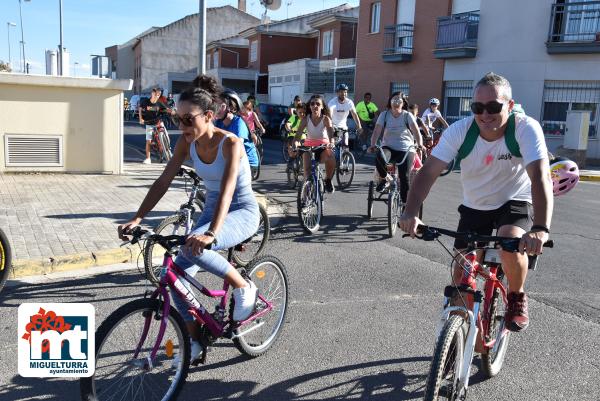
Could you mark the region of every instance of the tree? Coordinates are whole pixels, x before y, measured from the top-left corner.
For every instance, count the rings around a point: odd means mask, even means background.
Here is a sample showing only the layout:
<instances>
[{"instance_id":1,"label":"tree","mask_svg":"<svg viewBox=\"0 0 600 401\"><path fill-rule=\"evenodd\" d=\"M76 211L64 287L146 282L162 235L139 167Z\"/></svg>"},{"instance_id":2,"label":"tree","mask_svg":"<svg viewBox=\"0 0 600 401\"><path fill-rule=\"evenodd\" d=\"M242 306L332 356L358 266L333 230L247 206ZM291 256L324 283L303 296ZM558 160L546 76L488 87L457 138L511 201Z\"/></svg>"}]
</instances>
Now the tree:
<instances>
[{"instance_id":1,"label":"tree","mask_svg":"<svg viewBox=\"0 0 600 401\"><path fill-rule=\"evenodd\" d=\"M0 60L0 72L12 72L12 71L8 63L3 62L5 61Z\"/></svg>"}]
</instances>

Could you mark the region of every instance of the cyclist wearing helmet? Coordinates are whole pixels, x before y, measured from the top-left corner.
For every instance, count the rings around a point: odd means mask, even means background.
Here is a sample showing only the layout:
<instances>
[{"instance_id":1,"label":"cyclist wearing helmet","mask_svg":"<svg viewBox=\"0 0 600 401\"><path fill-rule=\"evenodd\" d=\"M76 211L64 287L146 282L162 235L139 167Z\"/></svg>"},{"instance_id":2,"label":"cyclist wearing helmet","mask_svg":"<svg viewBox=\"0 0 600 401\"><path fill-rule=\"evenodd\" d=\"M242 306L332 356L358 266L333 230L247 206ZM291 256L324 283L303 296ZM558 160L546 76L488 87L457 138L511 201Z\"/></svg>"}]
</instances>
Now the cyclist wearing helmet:
<instances>
[{"instance_id":1,"label":"cyclist wearing helmet","mask_svg":"<svg viewBox=\"0 0 600 401\"><path fill-rule=\"evenodd\" d=\"M476 85L471 106L474 116L457 121L448 128L413 182L406 207L399 224L402 230L414 236L418 224L422 224L416 214L435 181L450 161L458 156L461 161L461 180L463 188L463 204L458 208L460 219L457 232L471 231L488 236L495 228L499 236L520 237L519 252L515 253L501 251L502 268L508 281L508 306L505 316L505 327L513 332L527 329L529 322L527 300L524 289L528 266L528 255L541 255L543 245L548 239L553 208L552 185L550 178L548 155L543 132L539 122L523 114L511 113L514 103L510 84L506 78L490 72L483 77ZM467 244L461 240L456 240L454 246L458 252L466 250ZM463 272L460 267L455 265L453 280L459 282ZM518 145L519 155L513 154L514 142ZM460 300L455 299L452 303L460 305ZM464 152L468 145L470 152Z\"/></svg>"},{"instance_id":2,"label":"cyclist wearing helmet","mask_svg":"<svg viewBox=\"0 0 600 401\"><path fill-rule=\"evenodd\" d=\"M347 97L348 91L348 86L342 83L337 86L337 96L329 101L328 106L329 112L333 125L335 136L338 136L339 131L341 136L343 134L342 143L344 147L348 147L349 143L348 138L347 118L350 113L354 121L355 121L358 135L362 132L362 126L353 101Z\"/></svg>"},{"instance_id":3,"label":"cyclist wearing helmet","mask_svg":"<svg viewBox=\"0 0 600 401\"><path fill-rule=\"evenodd\" d=\"M423 113L421 119L427 124L429 128L433 128L433 124L437 119L442 126L443 130L444 129L448 128L448 124L442 116L439 110L440 101L436 98L431 98L429 101L429 107Z\"/></svg>"},{"instance_id":4,"label":"cyclist wearing helmet","mask_svg":"<svg viewBox=\"0 0 600 401\"><path fill-rule=\"evenodd\" d=\"M254 133L251 133L245 122L239 114L242 110L242 104L241 100L235 91L227 89L219 94L221 104L218 109L216 115L215 127L220 128L233 133L243 140L244 146L251 168L256 168L259 164L259 158L255 143L256 139Z\"/></svg>"}]
</instances>

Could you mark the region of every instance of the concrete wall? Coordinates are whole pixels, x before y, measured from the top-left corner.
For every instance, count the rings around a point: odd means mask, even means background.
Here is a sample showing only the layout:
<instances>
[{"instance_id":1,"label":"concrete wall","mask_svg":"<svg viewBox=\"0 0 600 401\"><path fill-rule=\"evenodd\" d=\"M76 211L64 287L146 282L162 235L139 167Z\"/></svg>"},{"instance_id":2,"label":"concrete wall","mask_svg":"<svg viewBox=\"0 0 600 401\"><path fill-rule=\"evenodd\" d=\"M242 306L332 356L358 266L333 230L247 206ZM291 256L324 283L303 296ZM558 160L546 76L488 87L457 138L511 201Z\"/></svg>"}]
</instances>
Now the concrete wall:
<instances>
[{"instance_id":1,"label":"concrete wall","mask_svg":"<svg viewBox=\"0 0 600 401\"><path fill-rule=\"evenodd\" d=\"M100 173L118 174L122 172L123 144L123 91L131 88L131 80L54 77L0 73L0 142L2 146L0 150L0 172L19 171L42 171ZM6 166L5 139L6 134L31 135L58 135L62 137L63 145L63 165L59 167L48 167Z\"/></svg>"},{"instance_id":2,"label":"concrete wall","mask_svg":"<svg viewBox=\"0 0 600 401\"><path fill-rule=\"evenodd\" d=\"M199 19L197 14L186 17L167 26L150 33L142 37L141 82L141 91L147 91L158 82L160 74L166 72L186 72L197 69L198 63L198 55ZM257 25L261 21L228 5L224 7L208 8L207 16L206 43L237 35L239 32Z\"/></svg>"},{"instance_id":3,"label":"concrete wall","mask_svg":"<svg viewBox=\"0 0 600 401\"><path fill-rule=\"evenodd\" d=\"M390 83L395 82L408 82L410 86L410 102L420 104L423 110L429 98L442 96L443 61L434 58L432 52L435 45L437 30L437 18L448 14L450 7L449 0L420 0L415 3L413 52L411 61L399 62L386 62L382 60L385 26L397 25L397 1L389 0L381 1L381 10L380 31L376 33L370 33L371 5L376 0L360 0L360 7L357 46L355 92L361 94L368 92L372 93L374 102L380 107L386 104L390 93ZM410 19L408 15L404 19Z\"/></svg>"},{"instance_id":4,"label":"concrete wall","mask_svg":"<svg viewBox=\"0 0 600 401\"><path fill-rule=\"evenodd\" d=\"M600 81L600 54L547 54L546 44L550 23L552 0L523 1L517 0L506 0L501 2L493 0L481 0L477 57L472 59L447 60L444 71L444 81L463 80L478 81L487 71L493 71L504 76L511 82L514 99L522 104L528 115L538 120L542 118L544 80L587 80ZM596 143L598 139L589 141L589 148L594 158L600 157L600 151L591 151L599 147ZM517 13L511 11L519 9Z\"/></svg>"}]
</instances>

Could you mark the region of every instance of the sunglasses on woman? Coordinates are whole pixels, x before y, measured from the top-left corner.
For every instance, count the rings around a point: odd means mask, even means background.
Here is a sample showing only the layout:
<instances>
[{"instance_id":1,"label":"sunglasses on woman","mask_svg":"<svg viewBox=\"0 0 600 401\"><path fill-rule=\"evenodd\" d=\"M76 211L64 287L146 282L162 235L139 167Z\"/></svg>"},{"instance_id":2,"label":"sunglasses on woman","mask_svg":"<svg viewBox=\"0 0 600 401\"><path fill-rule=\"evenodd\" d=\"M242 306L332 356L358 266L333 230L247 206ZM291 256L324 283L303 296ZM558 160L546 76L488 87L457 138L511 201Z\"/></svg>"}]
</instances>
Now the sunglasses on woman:
<instances>
[{"instance_id":1,"label":"sunglasses on woman","mask_svg":"<svg viewBox=\"0 0 600 401\"><path fill-rule=\"evenodd\" d=\"M203 115L203 113L201 112L194 115L190 115L180 116L176 114L172 117L173 121L176 125L180 125L181 124L189 127L193 125L193 120L197 117Z\"/></svg>"},{"instance_id":2,"label":"sunglasses on woman","mask_svg":"<svg viewBox=\"0 0 600 401\"><path fill-rule=\"evenodd\" d=\"M475 102L471 103L470 107L472 112L477 115L483 114L484 110L488 112L488 114L497 114L501 112L505 104L506 103L502 103L495 101L491 101L487 103Z\"/></svg>"}]
</instances>

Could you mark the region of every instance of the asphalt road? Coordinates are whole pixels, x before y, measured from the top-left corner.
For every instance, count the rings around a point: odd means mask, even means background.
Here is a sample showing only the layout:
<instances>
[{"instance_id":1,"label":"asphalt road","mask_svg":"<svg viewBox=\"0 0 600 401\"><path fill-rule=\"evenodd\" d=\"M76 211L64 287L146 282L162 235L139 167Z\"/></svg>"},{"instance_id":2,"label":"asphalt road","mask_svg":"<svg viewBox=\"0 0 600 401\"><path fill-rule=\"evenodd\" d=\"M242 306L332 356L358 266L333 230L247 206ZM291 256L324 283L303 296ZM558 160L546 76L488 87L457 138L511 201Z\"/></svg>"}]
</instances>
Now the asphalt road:
<instances>
[{"instance_id":1,"label":"asphalt road","mask_svg":"<svg viewBox=\"0 0 600 401\"><path fill-rule=\"evenodd\" d=\"M206 365L192 369L180 400L404 400L421 399L435 339L435 327L442 300L442 291L449 277L449 259L439 244L400 238L387 239L385 204L375 204L373 220L366 220L366 184L372 175L372 167L360 163L355 181L348 191L338 191L326 199L324 222L319 234L308 236L301 231L295 211L296 193L286 189L278 141L266 141L266 164L255 188L271 196L292 215L277 221L267 252L278 256L286 265L290 282L290 305L283 335L271 351L260 358L249 360L241 356L229 341L221 341L213 348ZM552 230L556 248L545 251L539 267L528 279L531 325L526 332L512 336L504 367L496 378L487 380L479 373L477 357L472 374L468 400L600 400L600 280L598 254L600 217L597 212L600 205L599 184L582 182L573 192L557 200ZM30 301L90 302L95 305L98 323L117 307L144 294L145 283L136 269L84 278L76 277L51 283L8 288L0 300L0 336L6 340L0 350L0 400L78 399L77 381L20 378L16 372L16 305ZM452 228L456 226L461 193L458 174L454 173L438 180L426 202L424 216L428 224ZM201 282L217 283L202 274Z\"/></svg>"}]
</instances>

